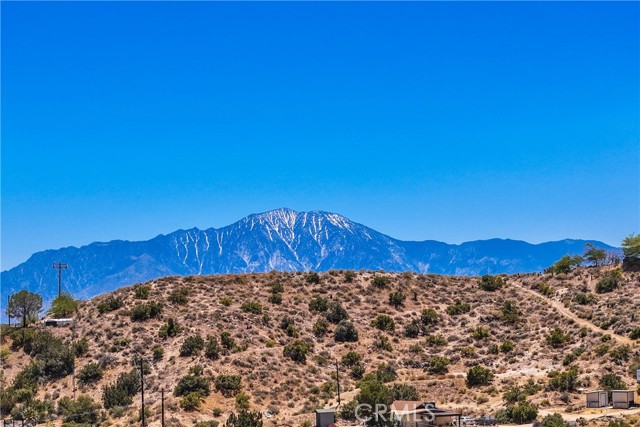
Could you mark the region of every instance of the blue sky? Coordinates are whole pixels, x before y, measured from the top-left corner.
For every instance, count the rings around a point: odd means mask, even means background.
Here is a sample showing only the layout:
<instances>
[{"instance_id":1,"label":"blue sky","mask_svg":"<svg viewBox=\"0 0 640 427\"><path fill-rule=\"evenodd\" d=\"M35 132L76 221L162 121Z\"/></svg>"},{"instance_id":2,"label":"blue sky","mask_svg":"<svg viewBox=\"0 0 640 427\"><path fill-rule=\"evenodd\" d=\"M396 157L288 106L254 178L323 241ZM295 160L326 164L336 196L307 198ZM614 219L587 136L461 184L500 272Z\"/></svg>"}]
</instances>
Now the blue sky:
<instances>
[{"instance_id":1,"label":"blue sky","mask_svg":"<svg viewBox=\"0 0 640 427\"><path fill-rule=\"evenodd\" d=\"M593 238L617 245L625 235L640 230L639 77L639 3L501 3L302 3L2 2L2 269L10 268L40 250L114 239L142 240L180 228L224 226L248 214L280 207L338 212L392 236L412 240L434 239L454 243L497 236L534 242L572 238Z\"/></svg>"}]
</instances>

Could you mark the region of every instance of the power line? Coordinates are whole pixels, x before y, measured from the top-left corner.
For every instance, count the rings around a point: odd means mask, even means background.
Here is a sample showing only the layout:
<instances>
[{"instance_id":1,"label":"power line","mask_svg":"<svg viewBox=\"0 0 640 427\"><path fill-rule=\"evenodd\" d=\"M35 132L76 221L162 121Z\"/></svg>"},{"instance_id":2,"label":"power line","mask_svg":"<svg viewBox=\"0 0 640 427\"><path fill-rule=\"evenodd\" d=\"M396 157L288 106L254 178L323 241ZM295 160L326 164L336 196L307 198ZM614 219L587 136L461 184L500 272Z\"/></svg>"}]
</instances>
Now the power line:
<instances>
[{"instance_id":1,"label":"power line","mask_svg":"<svg viewBox=\"0 0 640 427\"><path fill-rule=\"evenodd\" d=\"M62 282L62 271L63 269L67 269L68 267L67 263L63 263L61 262L55 263L55 261L53 264L53 268L58 270L58 296L61 296Z\"/></svg>"}]
</instances>

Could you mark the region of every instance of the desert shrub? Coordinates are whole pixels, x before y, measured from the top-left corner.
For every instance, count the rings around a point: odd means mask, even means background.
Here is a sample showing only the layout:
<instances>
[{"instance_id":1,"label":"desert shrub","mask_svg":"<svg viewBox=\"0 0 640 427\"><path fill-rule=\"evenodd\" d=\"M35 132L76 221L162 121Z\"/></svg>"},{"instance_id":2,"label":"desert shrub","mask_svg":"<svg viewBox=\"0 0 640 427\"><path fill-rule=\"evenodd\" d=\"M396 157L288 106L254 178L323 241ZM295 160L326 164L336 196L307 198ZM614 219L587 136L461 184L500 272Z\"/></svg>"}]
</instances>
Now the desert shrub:
<instances>
[{"instance_id":1,"label":"desert shrub","mask_svg":"<svg viewBox=\"0 0 640 427\"><path fill-rule=\"evenodd\" d=\"M312 284L318 284L321 282L321 278L319 274L317 272L311 271L309 273L308 271L306 278L306 282Z\"/></svg>"},{"instance_id":2,"label":"desert shrub","mask_svg":"<svg viewBox=\"0 0 640 427\"><path fill-rule=\"evenodd\" d=\"M235 405L237 409L241 410L245 410L249 409L250 396L242 391L236 395L235 398Z\"/></svg>"},{"instance_id":3,"label":"desert shrub","mask_svg":"<svg viewBox=\"0 0 640 427\"><path fill-rule=\"evenodd\" d=\"M225 427L262 427L263 425L261 412L258 411L254 413L246 410L242 410L236 415L235 413L231 413L225 424Z\"/></svg>"},{"instance_id":4,"label":"desert shrub","mask_svg":"<svg viewBox=\"0 0 640 427\"><path fill-rule=\"evenodd\" d=\"M271 295L272 294L282 294L284 291L284 287L281 283L277 282L273 284L272 284L270 288Z\"/></svg>"},{"instance_id":5,"label":"desert shrub","mask_svg":"<svg viewBox=\"0 0 640 427\"><path fill-rule=\"evenodd\" d=\"M278 305L282 303L283 298L281 293L276 293L274 294L273 294L268 297L268 301L269 303Z\"/></svg>"},{"instance_id":6,"label":"desert shrub","mask_svg":"<svg viewBox=\"0 0 640 427\"><path fill-rule=\"evenodd\" d=\"M521 314L514 301L509 300L505 300L501 308L501 315L500 317L502 321L506 323L513 324L519 322Z\"/></svg>"},{"instance_id":7,"label":"desert shrub","mask_svg":"<svg viewBox=\"0 0 640 427\"><path fill-rule=\"evenodd\" d=\"M202 337L198 335L193 335L188 337L187 337L183 343L180 348L180 356L191 356L196 355L200 353L200 351L204 349L204 341Z\"/></svg>"},{"instance_id":8,"label":"desert shrub","mask_svg":"<svg viewBox=\"0 0 640 427\"><path fill-rule=\"evenodd\" d=\"M349 351L342 357L341 362L344 365L348 367L352 367L361 362L362 359L362 355L354 351Z\"/></svg>"},{"instance_id":9,"label":"desert shrub","mask_svg":"<svg viewBox=\"0 0 640 427\"><path fill-rule=\"evenodd\" d=\"M538 292L543 295L549 297L553 295L554 291L554 289L549 285L545 283L537 283L535 287Z\"/></svg>"},{"instance_id":10,"label":"desert shrub","mask_svg":"<svg viewBox=\"0 0 640 427\"><path fill-rule=\"evenodd\" d=\"M124 303L121 298L115 297L108 297L97 305L97 309L100 314L105 314L103 313L114 311L122 307Z\"/></svg>"},{"instance_id":11,"label":"desert shrub","mask_svg":"<svg viewBox=\"0 0 640 427\"><path fill-rule=\"evenodd\" d=\"M347 320L349 317L347 312L341 304L337 302L330 302L326 314L325 312L325 317L328 321L332 323L337 324L344 320Z\"/></svg>"},{"instance_id":12,"label":"desert shrub","mask_svg":"<svg viewBox=\"0 0 640 427\"><path fill-rule=\"evenodd\" d=\"M309 309L311 312L315 312L319 313L327 311L329 306L328 300L325 299L321 297L315 297L310 300L309 305Z\"/></svg>"},{"instance_id":13,"label":"desert shrub","mask_svg":"<svg viewBox=\"0 0 640 427\"><path fill-rule=\"evenodd\" d=\"M347 270L344 274L344 278L346 283L352 283L354 280L356 276L356 274L355 272L351 270Z\"/></svg>"},{"instance_id":14,"label":"desert shrub","mask_svg":"<svg viewBox=\"0 0 640 427\"><path fill-rule=\"evenodd\" d=\"M396 291L389 294L389 304L394 307L397 308L401 307L404 303L406 298L404 293L401 291Z\"/></svg>"},{"instance_id":15,"label":"desert shrub","mask_svg":"<svg viewBox=\"0 0 640 427\"><path fill-rule=\"evenodd\" d=\"M103 406L107 409L131 405L133 401L133 397L139 390L141 386L140 376L136 369L126 373L121 373L115 383L103 387Z\"/></svg>"},{"instance_id":16,"label":"desert shrub","mask_svg":"<svg viewBox=\"0 0 640 427\"><path fill-rule=\"evenodd\" d=\"M541 427L564 427L564 422L563 418L561 414L555 413L556 414L551 414L544 417L541 422Z\"/></svg>"},{"instance_id":17,"label":"desert shrub","mask_svg":"<svg viewBox=\"0 0 640 427\"><path fill-rule=\"evenodd\" d=\"M153 355L153 360L157 362L163 359L164 353L164 349L160 346L155 346L152 351Z\"/></svg>"},{"instance_id":18,"label":"desert shrub","mask_svg":"<svg viewBox=\"0 0 640 427\"><path fill-rule=\"evenodd\" d=\"M354 399L347 403L341 406L338 413L340 419L348 421L353 421L357 419L356 414L356 410L359 404L357 400Z\"/></svg>"},{"instance_id":19,"label":"desert shrub","mask_svg":"<svg viewBox=\"0 0 640 427\"><path fill-rule=\"evenodd\" d=\"M610 355L614 361L621 362L625 362L629 359L631 351L631 348L627 345L622 345L617 347L610 351Z\"/></svg>"},{"instance_id":20,"label":"desert shrub","mask_svg":"<svg viewBox=\"0 0 640 427\"><path fill-rule=\"evenodd\" d=\"M99 416L100 405L95 403L91 397L83 395L74 400L67 396L60 399L58 403L58 411L63 417L65 423L73 423L70 425L95 424L98 422Z\"/></svg>"},{"instance_id":21,"label":"desert shrub","mask_svg":"<svg viewBox=\"0 0 640 427\"><path fill-rule=\"evenodd\" d=\"M392 401L400 400L407 401L416 401L420 400L420 395L415 387L411 385L407 384L394 384L389 390Z\"/></svg>"},{"instance_id":22,"label":"desert shrub","mask_svg":"<svg viewBox=\"0 0 640 427\"><path fill-rule=\"evenodd\" d=\"M226 307L230 307L233 302L233 300L229 297L224 297L220 299L220 304L221 304Z\"/></svg>"},{"instance_id":23,"label":"desert shrub","mask_svg":"<svg viewBox=\"0 0 640 427\"><path fill-rule=\"evenodd\" d=\"M323 337L327 333L329 325L327 321L325 319L321 318L313 324L313 332L315 336L319 337Z\"/></svg>"},{"instance_id":24,"label":"desert shrub","mask_svg":"<svg viewBox=\"0 0 640 427\"><path fill-rule=\"evenodd\" d=\"M103 369L99 364L95 363L89 363L80 369L77 375L78 380L80 384L85 385L94 383L102 379L103 373Z\"/></svg>"},{"instance_id":25,"label":"desert shrub","mask_svg":"<svg viewBox=\"0 0 640 427\"><path fill-rule=\"evenodd\" d=\"M454 316L464 314L470 312L471 308L471 306L467 303L463 303L459 300L456 300L454 304L449 306L448 306L446 310L449 315Z\"/></svg>"},{"instance_id":26,"label":"desert shrub","mask_svg":"<svg viewBox=\"0 0 640 427\"><path fill-rule=\"evenodd\" d=\"M194 424L193 427L219 427L219 422L215 420L210 420L208 421L199 421Z\"/></svg>"},{"instance_id":27,"label":"desert shrub","mask_svg":"<svg viewBox=\"0 0 640 427\"><path fill-rule=\"evenodd\" d=\"M409 338L415 338L419 336L421 331L420 323L417 320L413 320L413 321L406 325L404 329L404 335Z\"/></svg>"},{"instance_id":28,"label":"desert shrub","mask_svg":"<svg viewBox=\"0 0 640 427\"><path fill-rule=\"evenodd\" d=\"M485 339L485 338L489 337L489 330L486 328L479 326L473 330L471 335L474 339L479 340Z\"/></svg>"},{"instance_id":29,"label":"desert shrub","mask_svg":"<svg viewBox=\"0 0 640 427\"><path fill-rule=\"evenodd\" d=\"M485 275L480 278L479 284L482 289L486 291L495 291L501 288L506 285L505 281L502 277L498 276Z\"/></svg>"},{"instance_id":30,"label":"desert shrub","mask_svg":"<svg viewBox=\"0 0 640 427\"><path fill-rule=\"evenodd\" d=\"M357 380L361 379L364 375L365 373L365 369L363 365L359 364L353 366L350 372L350 376L356 380Z\"/></svg>"},{"instance_id":31,"label":"desert shrub","mask_svg":"<svg viewBox=\"0 0 640 427\"><path fill-rule=\"evenodd\" d=\"M488 385L493 380L494 374L488 369L482 366L476 365L469 369L467 373L466 383L468 387L481 386Z\"/></svg>"},{"instance_id":32,"label":"desert shrub","mask_svg":"<svg viewBox=\"0 0 640 427\"><path fill-rule=\"evenodd\" d=\"M188 301L189 291L188 289L184 287L180 287L180 288L175 289L170 293L169 297L169 301L173 303L182 305L187 304Z\"/></svg>"},{"instance_id":33,"label":"desert shrub","mask_svg":"<svg viewBox=\"0 0 640 427\"><path fill-rule=\"evenodd\" d=\"M245 312L255 314L261 314L262 312L262 305L257 301L251 301L244 303L241 307L241 309Z\"/></svg>"},{"instance_id":34,"label":"desert shrub","mask_svg":"<svg viewBox=\"0 0 640 427\"><path fill-rule=\"evenodd\" d=\"M602 389L607 390L616 390L627 389L626 385L618 375L612 374L604 374L599 380L599 385Z\"/></svg>"},{"instance_id":35,"label":"desert shrub","mask_svg":"<svg viewBox=\"0 0 640 427\"><path fill-rule=\"evenodd\" d=\"M130 316L133 321L144 321L149 319L154 318L161 314L163 310L163 305L154 301L149 303L141 304L136 305L131 311Z\"/></svg>"},{"instance_id":36,"label":"desert shrub","mask_svg":"<svg viewBox=\"0 0 640 427\"><path fill-rule=\"evenodd\" d=\"M514 350L515 346L515 344L511 341L504 341L500 346L500 351L504 353L508 353Z\"/></svg>"},{"instance_id":37,"label":"desert shrub","mask_svg":"<svg viewBox=\"0 0 640 427\"><path fill-rule=\"evenodd\" d=\"M241 389L241 377L238 375L219 375L215 381L215 385L217 390L227 397L236 395Z\"/></svg>"},{"instance_id":38,"label":"desert shrub","mask_svg":"<svg viewBox=\"0 0 640 427\"><path fill-rule=\"evenodd\" d=\"M183 397L180 401L180 407L184 409L185 411L190 412L197 410L201 406L202 400L202 396L197 392L190 392Z\"/></svg>"},{"instance_id":39,"label":"desert shrub","mask_svg":"<svg viewBox=\"0 0 640 427\"><path fill-rule=\"evenodd\" d=\"M208 336L205 346L205 355L208 359L212 360L216 360L219 358L222 351L215 336Z\"/></svg>"},{"instance_id":40,"label":"desert shrub","mask_svg":"<svg viewBox=\"0 0 640 427\"><path fill-rule=\"evenodd\" d=\"M426 309L422 310L421 315L421 321L422 325L426 326L433 325L438 323L440 319L440 315L433 309L429 308L431 309Z\"/></svg>"},{"instance_id":41,"label":"desert shrub","mask_svg":"<svg viewBox=\"0 0 640 427\"><path fill-rule=\"evenodd\" d=\"M630 424L628 423L623 419L613 419L608 421L607 427L630 427Z\"/></svg>"},{"instance_id":42,"label":"desert shrub","mask_svg":"<svg viewBox=\"0 0 640 427\"><path fill-rule=\"evenodd\" d=\"M437 347L446 345L447 342L445 337L440 334L436 334L438 335L428 335L425 340L426 344L430 346L435 346Z\"/></svg>"},{"instance_id":43,"label":"desert shrub","mask_svg":"<svg viewBox=\"0 0 640 427\"><path fill-rule=\"evenodd\" d=\"M379 315L371 322L371 326L383 331L393 332L395 328L395 323L393 319L389 316L385 315Z\"/></svg>"},{"instance_id":44,"label":"desert shrub","mask_svg":"<svg viewBox=\"0 0 640 427\"><path fill-rule=\"evenodd\" d=\"M591 304L595 302L596 298L593 294L589 293L585 293L579 292L581 293L576 293L573 298L574 302L580 305L587 305Z\"/></svg>"},{"instance_id":45,"label":"desert shrub","mask_svg":"<svg viewBox=\"0 0 640 427\"><path fill-rule=\"evenodd\" d=\"M389 277L385 276L378 275L374 275L371 282L374 287L378 288L382 288L386 287L391 283L391 279Z\"/></svg>"},{"instance_id":46,"label":"desert shrub","mask_svg":"<svg viewBox=\"0 0 640 427\"><path fill-rule=\"evenodd\" d=\"M72 373L75 361L75 352L72 346L63 343L61 339L54 336L48 332L38 332L29 336L23 343L23 350L38 361L38 376L40 380L53 380L61 378Z\"/></svg>"},{"instance_id":47,"label":"desert shrub","mask_svg":"<svg viewBox=\"0 0 640 427\"><path fill-rule=\"evenodd\" d=\"M312 348L311 344L305 341L301 340L295 340L284 346L283 353L285 357L288 357L294 361L300 363L306 363L306 357L308 353Z\"/></svg>"},{"instance_id":48,"label":"desert shrub","mask_svg":"<svg viewBox=\"0 0 640 427\"><path fill-rule=\"evenodd\" d=\"M553 371L549 372L549 377L551 378L546 389L566 392L573 392L579 385L578 375L578 371L576 367L569 367L565 372Z\"/></svg>"},{"instance_id":49,"label":"desert shrub","mask_svg":"<svg viewBox=\"0 0 640 427\"><path fill-rule=\"evenodd\" d=\"M220 340L222 347L226 350L232 350L236 348L236 344L234 339L232 337L229 332L223 331L220 335Z\"/></svg>"},{"instance_id":50,"label":"desert shrub","mask_svg":"<svg viewBox=\"0 0 640 427\"><path fill-rule=\"evenodd\" d=\"M81 357L87 354L89 349L89 344L88 339L84 337L71 343L71 346L76 357Z\"/></svg>"},{"instance_id":51,"label":"desert shrub","mask_svg":"<svg viewBox=\"0 0 640 427\"><path fill-rule=\"evenodd\" d=\"M77 312L78 308L79 302L72 297L71 295L67 294L61 294L52 301L51 307L48 312L53 318L66 318L71 316Z\"/></svg>"},{"instance_id":52,"label":"desert shrub","mask_svg":"<svg viewBox=\"0 0 640 427\"><path fill-rule=\"evenodd\" d=\"M549 335L546 336L546 340L549 345L555 348L561 347L570 340L570 336L567 334L565 334L563 330L559 328L554 328Z\"/></svg>"},{"instance_id":53,"label":"desert shrub","mask_svg":"<svg viewBox=\"0 0 640 427\"><path fill-rule=\"evenodd\" d=\"M375 337L374 342L374 347L390 352L393 351L393 348L388 337L386 335L380 334Z\"/></svg>"},{"instance_id":54,"label":"desert shrub","mask_svg":"<svg viewBox=\"0 0 640 427\"><path fill-rule=\"evenodd\" d=\"M180 378L174 390L174 395L180 397L186 396L192 393L198 394L201 398L210 395L210 381L203 374L202 366L199 365L195 365L190 368L188 374Z\"/></svg>"},{"instance_id":55,"label":"desert shrub","mask_svg":"<svg viewBox=\"0 0 640 427\"><path fill-rule=\"evenodd\" d=\"M143 285L139 285L134 288L134 295L136 299L148 299L150 291L150 290L149 286Z\"/></svg>"},{"instance_id":56,"label":"desert shrub","mask_svg":"<svg viewBox=\"0 0 640 427\"><path fill-rule=\"evenodd\" d=\"M441 356L434 356L429 360L425 369L427 371L434 374L442 374L448 372L448 366L450 362L448 358Z\"/></svg>"},{"instance_id":57,"label":"desert shrub","mask_svg":"<svg viewBox=\"0 0 640 427\"><path fill-rule=\"evenodd\" d=\"M336 342L358 342L358 333L355 327L352 323L347 320L342 320L337 326L334 333L334 338Z\"/></svg>"},{"instance_id":58,"label":"desert shrub","mask_svg":"<svg viewBox=\"0 0 640 427\"><path fill-rule=\"evenodd\" d=\"M180 325L176 322L174 318L169 318L164 325L161 326L159 332L159 337L163 339L170 337L174 337L179 334L182 329Z\"/></svg>"},{"instance_id":59,"label":"desert shrub","mask_svg":"<svg viewBox=\"0 0 640 427\"><path fill-rule=\"evenodd\" d=\"M519 401L514 405L506 408L496 417L502 421L502 422L520 424L525 424L530 423L535 420L538 414L538 409L536 405L525 401Z\"/></svg>"},{"instance_id":60,"label":"desert shrub","mask_svg":"<svg viewBox=\"0 0 640 427\"><path fill-rule=\"evenodd\" d=\"M397 375L396 368L393 364L389 363L381 363L378 367L375 373L375 376L377 380L383 383L386 383L394 381L397 379Z\"/></svg>"},{"instance_id":61,"label":"desert shrub","mask_svg":"<svg viewBox=\"0 0 640 427\"><path fill-rule=\"evenodd\" d=\"M640 327L635 327L629 334L629 336L630 338L635 340L640 339Z\"/></svg>"}]
</instances>

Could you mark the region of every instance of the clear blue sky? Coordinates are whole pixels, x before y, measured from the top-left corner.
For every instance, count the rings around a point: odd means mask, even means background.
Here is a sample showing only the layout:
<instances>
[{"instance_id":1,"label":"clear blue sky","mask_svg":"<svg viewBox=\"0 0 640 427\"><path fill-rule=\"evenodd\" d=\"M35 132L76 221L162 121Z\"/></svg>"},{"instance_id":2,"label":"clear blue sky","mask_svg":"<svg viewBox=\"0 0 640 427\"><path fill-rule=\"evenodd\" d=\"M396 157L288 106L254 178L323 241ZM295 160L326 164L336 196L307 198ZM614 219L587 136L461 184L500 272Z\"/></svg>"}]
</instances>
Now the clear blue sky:
<instances>
[{"instance_id":1,"label":"clear blue sky","mask_svg":"<svg viewBox=\"0 0 640 427\"><path fill-rule=\"evenodd\" d=\"M180 228L224 226L248 214L280 207L336 211L396 238L453 242L499 237L537 242L567 238L593 238L617 245L626 234L639 231L639 3L505 3L302 3L2 2L2 269L13 267L38 250L115 239L142 240Z\"/></svg>"}]
</instances>

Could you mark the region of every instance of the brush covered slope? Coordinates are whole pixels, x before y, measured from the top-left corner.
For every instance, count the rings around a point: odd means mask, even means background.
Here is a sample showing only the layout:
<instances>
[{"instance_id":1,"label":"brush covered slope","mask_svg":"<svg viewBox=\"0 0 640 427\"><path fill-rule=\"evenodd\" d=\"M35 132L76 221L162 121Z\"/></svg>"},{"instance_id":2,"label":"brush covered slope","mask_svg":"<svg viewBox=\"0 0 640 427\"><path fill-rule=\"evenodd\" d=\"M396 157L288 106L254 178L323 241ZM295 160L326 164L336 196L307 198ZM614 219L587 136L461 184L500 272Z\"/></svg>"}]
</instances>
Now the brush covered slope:
<instances>
[{"instance_id":1,"label":"brush covered slope","mask_svg":"<svg viewBox=\"0 0 640 427\"><path fill-rule=\"evenodd\" d=\"M34 398L48 404L45 417L56 421L64 418L54 412L64 398L73 396L74 380L78 395L90 396L98 405L111 407L99 416L112 426L134 426L139 414L139 384L134 384L128 404L107 403L105 394L116 394L117 382L126 382L137 361L144 360L146 400L149 426L159 425L161 389L166 391L167 426L187 426L199 421L223 421L231 412L243 407L270 413L264 425L300 425L313 420L313 409L336 405L335 360L339 361L343 416L348 417L349 402L360 398L360 378L380 380L396 399L415 397L448 408L460 409L467 415L496 414L523 398L541 411L577 408L585 402L579 387L592 388L633 386L636 367L640 367L640 342L634 332L640 325L640 275L607 268L587 268L563 275L537 274L478 278L364 271L360 272L334 270L324 273L269 273L234 275L167 277L121 289L81 303L75 327L45 328L50 333L76 348L75 376L68 372L52 379L43 374ZM3 376L5 393L16 392L12 387L37 358L17 332L5 337ZM603 282L615 277L615 289L603 289ZM14 415L27 404L14 402Z\"/></svg>"}]
</instances>

